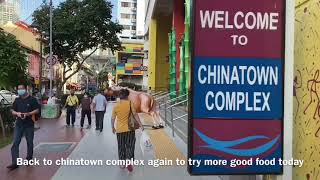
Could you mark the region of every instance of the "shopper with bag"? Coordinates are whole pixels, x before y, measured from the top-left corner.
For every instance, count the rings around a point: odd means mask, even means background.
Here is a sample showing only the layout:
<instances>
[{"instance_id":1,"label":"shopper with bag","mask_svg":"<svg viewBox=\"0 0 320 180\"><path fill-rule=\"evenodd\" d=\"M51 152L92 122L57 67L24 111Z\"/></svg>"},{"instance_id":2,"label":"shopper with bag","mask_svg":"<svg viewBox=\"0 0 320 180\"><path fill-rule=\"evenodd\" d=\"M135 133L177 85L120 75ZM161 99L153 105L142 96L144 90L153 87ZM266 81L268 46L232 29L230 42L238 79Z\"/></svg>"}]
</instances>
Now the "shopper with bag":
<instances>
[{"instance_id":1,"label":"shopper with bag","mask_svg":"<svg viewBox=\"0 0 320 180\"><path fill-rule=\"evenodd\" d=\"M112 132L117 134L118 150L119 160L134 159L134 151L136 139L135 134L135 130L140 128L143 132L143 127L141 123L140 119L134 107L132 102L128 100L129 92L127 89L121 89L119 95L121 100L114 106L112 114ZM129 172L133 172L133 167L131 163L126 165ZM125 166L120 166L124 170Z\"/></svg>"}]
</instances>

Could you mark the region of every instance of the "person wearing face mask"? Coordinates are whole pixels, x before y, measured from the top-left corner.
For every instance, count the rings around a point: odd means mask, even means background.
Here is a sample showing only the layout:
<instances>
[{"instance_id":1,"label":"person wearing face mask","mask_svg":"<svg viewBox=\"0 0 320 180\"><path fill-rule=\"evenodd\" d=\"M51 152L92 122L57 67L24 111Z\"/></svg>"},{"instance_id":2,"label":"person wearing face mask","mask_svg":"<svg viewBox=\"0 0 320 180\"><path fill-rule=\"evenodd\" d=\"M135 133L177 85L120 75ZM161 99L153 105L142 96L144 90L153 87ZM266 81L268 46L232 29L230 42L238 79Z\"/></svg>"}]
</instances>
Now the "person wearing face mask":
<instances>
[{"instance_id":1,"label":"person wearing face mask","mask_svg":"<svg viewBox=\"0 0 320 180\"><path fill-rule=\"evenodd\" d=\"M76 119L76 109L79 103L79 101L77 97L74 93L75 93L74 89L71 89L70 93L71 94L67 97L65 106L67 109L67 114L66 119L67 127L70 127L70 117L72 120L72 125L73 127Z\"/></svg>"},{"instance_id":2,"label":"person wearing face mask","mask_svg":"<svg viewBox=\"0 0 320 180\"><path fill-rule=\"evenodd\" d=\"M33 159L33 150L34 128L34 121L32 120L32 116L37 114L39 111L39 105L37 101L34 97L30 96L26 90L26 85L19 85L18 88L18 93L19 97L15 99L15 100L12 106L11 113L16 118L14 133L12 148L11 147L12 164L6 167L11 170L18 168L17 162L17 158L19 158L19 147L23 134L24 134L26 139L27 145L27 155L26 160L30 160Z\"/></svg>"},{"instance_id":3,"label":"person wearing face mask","mask_svg":"<svg viewBox=\"0 0 320 180\"><path fill-rule=\"evenodd\" d=\"M81 102L81 121L80 126L81 124L81 128L82 130L84 123L84 119L86 115L88 119L88 125L87 129L90 129L91 127L91 99L88 95L88 93L85 93L83 98Z\"/></svg>"}]
</instances>

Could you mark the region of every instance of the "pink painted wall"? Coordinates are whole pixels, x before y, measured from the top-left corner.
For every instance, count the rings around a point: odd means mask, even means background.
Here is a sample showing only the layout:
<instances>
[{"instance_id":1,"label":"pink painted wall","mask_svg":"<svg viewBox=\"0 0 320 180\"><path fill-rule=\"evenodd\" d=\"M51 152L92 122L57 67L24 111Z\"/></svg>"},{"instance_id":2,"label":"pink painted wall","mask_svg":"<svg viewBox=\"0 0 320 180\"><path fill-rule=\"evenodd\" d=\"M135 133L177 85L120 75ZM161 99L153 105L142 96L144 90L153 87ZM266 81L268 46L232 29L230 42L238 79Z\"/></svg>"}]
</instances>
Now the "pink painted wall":
<instances>
[{"instance_id":1,"label":"pink painted wall","mask_svg":"<svg viewBox=\"0 0 320 180\"><path fill-rule=\"evenodd\" d=\"M40 69L40 65L39 56L35 54L29 54L28 56L29 66L28 71L30 75L30 76L35 77L33 78L39 77L40 73L39 75Z\"/></svg>"}]
</instances>

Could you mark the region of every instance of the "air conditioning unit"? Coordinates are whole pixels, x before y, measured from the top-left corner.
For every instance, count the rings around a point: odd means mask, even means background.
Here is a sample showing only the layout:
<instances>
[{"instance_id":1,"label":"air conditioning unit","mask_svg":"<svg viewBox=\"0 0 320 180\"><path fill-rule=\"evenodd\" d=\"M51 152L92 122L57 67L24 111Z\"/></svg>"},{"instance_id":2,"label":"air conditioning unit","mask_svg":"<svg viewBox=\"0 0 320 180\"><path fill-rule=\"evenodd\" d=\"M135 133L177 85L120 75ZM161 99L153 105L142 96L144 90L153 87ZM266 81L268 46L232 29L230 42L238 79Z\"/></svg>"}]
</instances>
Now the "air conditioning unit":
<instances>
[{"instance_id":1,"label":"air conditioning unit","mask_svg":"<svg viewBox=\"0 0 320 180\"><path fill-rule=\"evenodd\" d=\"M132 7L132 11L135 11L133 12L137 11L137 8L136 7Z\"/></svg>"},{"instance_id":2,"label":"air conditioning unit","mask_svg":"<svg viewBox=\"0 0 320 180\"><path fill-rule=\"evenodd\" d=\"M131 32L132 35L135 35L136 33L135 29L134 31L133 29Z\"/></svg>"},{"instance_id":3,"label":"air conditioning unit","mask_svg":"<svg viewBox=\"0 0 320 180\"><path fill-rule=\"evenodd\" d=\"M136 23L136 19L131 19L132 24L133 23Z\"/></svg>"}]
</instances>

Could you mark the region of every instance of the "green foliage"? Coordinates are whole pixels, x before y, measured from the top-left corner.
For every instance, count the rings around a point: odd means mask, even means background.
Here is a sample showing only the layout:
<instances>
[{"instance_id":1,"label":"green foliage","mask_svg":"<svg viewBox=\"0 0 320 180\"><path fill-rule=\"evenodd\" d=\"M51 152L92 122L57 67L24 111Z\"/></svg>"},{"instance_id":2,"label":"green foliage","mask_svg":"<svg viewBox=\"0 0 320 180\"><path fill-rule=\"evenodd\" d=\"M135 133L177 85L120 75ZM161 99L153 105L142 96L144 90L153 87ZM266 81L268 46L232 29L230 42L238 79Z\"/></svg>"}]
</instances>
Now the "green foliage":
<instances>
[{"instance_id":1,"label":"green foliage","mask_svg":"<svg viewBox=\"0 0 320 180\"><path fill-rule=\"evenodd\" d=\"M4 123L4 127L7 129L12 130L14 126L14 122L15 120L13 116L11 114L10 109L11 111L11 106L0 106L0 113Z\"/></svg>"},{"instance_id":2,"label":"green foliage","mask_svg":"<svg viewBox=\"0 0 320 180\"><path fill-rule=\"evenodd\" d=\"M61 88L65 84L66 80L73 76L77 72L80 70L83 63L91 54L86 57L82 56L83 52L90 50L94 51L99 48L105 49L110 48L112 52L117 50L121 50L121 44L117 36L117 34L121 32L122 26L117 23L111 21L112 5L110 2L103 0L66 0L57 7L53 9L53 54L57 55L60 63L64 67L63 80L61 84ZM33 15L33 22L39 25L39 30L44 31L46 35L49 35L49 9L48 5L43 5L40 9L36 10ZM66 76L67 73L73 65L76 65L77 69L72 69L72 74ZM48 53L49 49L47 46L44 51Z\"/></svg>"},{"instance_id":3,"label":"green foliage","mask_svg":"<svg viewBox=\"0 0 320 180\"><path fill-rule=\"evenodd\" d=\"M110 72L111 73L108 68L105 68L101 70L98 75L98 82L102 84L104 82L108 82L108 73Z\"/></svg>"},{"instance_id":4,"label":"green foliage","mask_svg":"<svg viewBox=\"0 0 320 180\"><path fill-rule=\"evenodd\" d=\"M1 29L0 30L0 87L3 88L7 88L9 89L19 84L20 83L27 83L28 77L26 70L28 66L28 62L25 54L22 47L20 46L19 42L13 35L6 33Z\"/></svg>"},{"instance_id":5,"label":"green foliage","mask_svg":"<svg viewBox=\"0 0 320 180\"><path fill-rule=\"evenodd\" d=\"M13 137L13 132L11 135L10 133L8 137L8 135L5 137L0 137L0 149L6 146L11 143L12 143Z\"/></svg>"}]
</instances>

